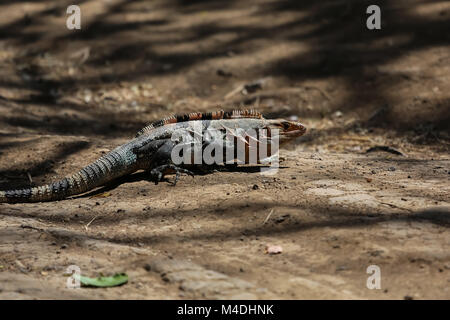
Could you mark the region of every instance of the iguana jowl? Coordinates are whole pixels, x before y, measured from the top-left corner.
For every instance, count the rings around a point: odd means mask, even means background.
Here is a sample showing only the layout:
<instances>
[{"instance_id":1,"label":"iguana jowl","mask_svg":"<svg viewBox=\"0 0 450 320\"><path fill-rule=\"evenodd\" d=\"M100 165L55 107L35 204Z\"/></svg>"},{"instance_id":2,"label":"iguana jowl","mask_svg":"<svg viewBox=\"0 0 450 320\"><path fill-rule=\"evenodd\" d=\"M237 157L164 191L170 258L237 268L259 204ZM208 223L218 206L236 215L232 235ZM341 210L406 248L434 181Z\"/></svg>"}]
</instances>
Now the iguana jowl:
<instances>
[{"instance_id":1,"label":"iguana jowl","mask_svg":"<svg viewBox=\"0 0 450 320\"><path fill-rule=\"evenodd\" d=\"M41 186L16 190L0 191L0 203L14 203L52 201L60 200L70 196L81 194L103 185L117 178L142 170L148 171L156 180L156 182L160 181L164 175L170 172L176 172L175 183L178 179L179 173L193 174L186 169L174 165L171 160L171 153L177 142L171 139L173 132L185 128L189 130L195 120L197 126L201 124L202 131L210 129L229 131L237 128L245 130L259 130L264 129L269 132L275 128L278 133L279 143L282 144L305 133L306 128L299 122L276 119L271 120L263 118L261 114L255 111L240 111L236 110L227 112L221 111L210 113L194 113L178 116L169 117L152 123L141 130L134 139L118 147L82 169L78 172L53 183ZM238 136L237 131L232 131Z\"/></svg>"}]
</instances>

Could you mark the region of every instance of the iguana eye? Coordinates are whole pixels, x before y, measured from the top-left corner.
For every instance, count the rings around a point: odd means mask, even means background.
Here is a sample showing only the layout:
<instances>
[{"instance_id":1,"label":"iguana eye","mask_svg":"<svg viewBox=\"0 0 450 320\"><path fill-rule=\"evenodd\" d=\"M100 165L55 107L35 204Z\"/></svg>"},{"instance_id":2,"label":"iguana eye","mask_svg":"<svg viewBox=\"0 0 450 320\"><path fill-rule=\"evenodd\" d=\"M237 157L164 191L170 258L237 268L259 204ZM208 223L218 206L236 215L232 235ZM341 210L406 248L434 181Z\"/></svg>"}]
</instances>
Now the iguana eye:
<instances>
[{"instance_id":1,"label":"iguana eye","mask_svg":"<svg viewBox=\"0 0 450 320\"><path fill-rule=\"evenodd\" d=\"M283 121L282 124L284 129L286 130L290 128L290 123L285 121Z\"/></svg>"}]
</instances>

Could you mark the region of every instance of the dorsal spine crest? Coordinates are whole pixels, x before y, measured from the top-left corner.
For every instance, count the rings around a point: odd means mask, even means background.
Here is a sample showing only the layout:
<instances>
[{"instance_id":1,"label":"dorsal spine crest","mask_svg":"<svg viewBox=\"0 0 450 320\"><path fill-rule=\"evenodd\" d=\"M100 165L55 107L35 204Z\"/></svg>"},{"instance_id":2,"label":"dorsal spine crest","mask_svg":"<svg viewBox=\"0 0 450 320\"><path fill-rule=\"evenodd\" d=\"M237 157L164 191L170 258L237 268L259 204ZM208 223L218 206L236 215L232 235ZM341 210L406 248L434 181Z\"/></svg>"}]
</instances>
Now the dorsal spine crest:
<instances>
[{"instance_id":1,"label":"dorsal spine crest","mask_svg":"<svg viewBox=\"0 0 450 320\"><path fill-rule=\"evenodd\" d=\"M180 115L175 115L164 118L160 120L154 121L139 131L136 135L136 137L140 136L151 131L156 128L163 126L167 124L178 123L190 121L205 120L235 119L240 118L263 118L262 114L255 110L238 110L226 111L220 110L220 111L204 113L196 112Z\"/></svg>"}]
</instances>

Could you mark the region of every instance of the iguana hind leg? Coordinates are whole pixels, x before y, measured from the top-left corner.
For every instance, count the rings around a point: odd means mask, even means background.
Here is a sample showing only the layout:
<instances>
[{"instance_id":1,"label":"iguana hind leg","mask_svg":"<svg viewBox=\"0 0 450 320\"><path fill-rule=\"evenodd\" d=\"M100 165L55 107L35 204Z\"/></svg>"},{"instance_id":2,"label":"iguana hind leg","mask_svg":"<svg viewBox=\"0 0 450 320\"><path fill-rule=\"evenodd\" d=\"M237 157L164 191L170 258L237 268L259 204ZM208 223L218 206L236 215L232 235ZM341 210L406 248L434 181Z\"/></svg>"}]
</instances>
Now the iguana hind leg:
<instances>
[{"instance_id":1,"label":"iguana hind leg","mask_svg":"<svg viewBox=\"0 0 450 320\"><path fill-rule=\"evenodd\" d=\"M175 179L172 185L176 185L179 179L181 173L185 173L194 176L192 172L186 169L177 166L172 163L171 153L175 144L173 141L167 140L160 140L156 141L153 141L142 147L136 150L136 152L141 158L148 157L151 164L148 169L146 169L149 173L152 180L157 184L164 179L165 174L175 173Z\"/></svg>"},{"instance_id":2,"label":"iguana hind leg","mask_svg":"<svg viewBox=\"0 0 450 320\"><path fill-rule=\"evenodd\" d=\"M170 173L175 172L175 179L173 183L174 187L175 186L179 179L181 173L185 173L193 177L194 177L194 173L190 171L172 164L165 164L156 167L150 170L150 174L153 178L155 182L155 184L158 184L164 177L164 175Z\"/></svg>"}]
</instances>

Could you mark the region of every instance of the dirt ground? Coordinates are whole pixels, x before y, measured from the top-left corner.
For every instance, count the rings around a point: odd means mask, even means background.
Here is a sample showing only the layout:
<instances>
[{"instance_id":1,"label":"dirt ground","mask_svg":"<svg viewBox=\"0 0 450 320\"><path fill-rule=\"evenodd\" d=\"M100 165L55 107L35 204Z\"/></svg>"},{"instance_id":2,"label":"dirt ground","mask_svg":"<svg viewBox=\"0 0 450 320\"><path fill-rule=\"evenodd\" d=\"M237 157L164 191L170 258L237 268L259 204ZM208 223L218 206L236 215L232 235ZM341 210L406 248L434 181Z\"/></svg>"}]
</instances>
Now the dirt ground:
<instances>
[{"instance_id":1,"label":"dirt ground","mask_svg":"<svg viewBox=\"0 0 450 320\"><path fill-rule=\"evenodd\" d=\"M281 150L281 169L271 177L247 170L223 171L181 179L174 188L170 183L152 184L139 172L98 192L58 202L26 204L0 204L0 299L346 299L450 299L450 93L450 3L446 1L378 1L382 14L382 30L369 31L365 26L367 1L230 1L78 1L82 14L82 30L66 29L66 8L72 1L57 1L1 1L0 10L0 190L44 184L72 173L131 138L145 123L175 113L254 108L270 117L297 118L309 128L307 134ZM126 272L130 282L120 287L101 289L66 289L66 268L75 264L88 276ZM377 265L381 273L381 289L367 289L368 266ZM268 245L281 246L284 252L274 255L264 253Z\"/></svg>"}]
</instances>

